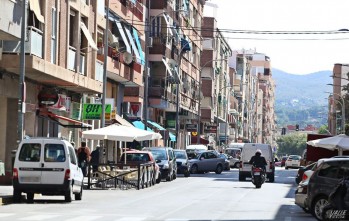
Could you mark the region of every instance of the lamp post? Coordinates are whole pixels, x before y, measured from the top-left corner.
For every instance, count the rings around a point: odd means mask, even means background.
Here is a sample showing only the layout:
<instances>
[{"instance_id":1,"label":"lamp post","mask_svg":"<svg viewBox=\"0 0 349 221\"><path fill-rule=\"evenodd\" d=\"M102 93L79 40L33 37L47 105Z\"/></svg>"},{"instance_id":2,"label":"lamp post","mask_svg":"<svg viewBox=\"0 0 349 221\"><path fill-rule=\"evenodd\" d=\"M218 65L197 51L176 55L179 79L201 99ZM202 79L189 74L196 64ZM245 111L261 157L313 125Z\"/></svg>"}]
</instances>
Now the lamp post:
<instances>
[{"instance_id":1,"label":"lamp post","mask_svg":"<svg viewBox=\"0 0 349 221\"><path fill-rule=\"evenodd\" d=\"M324 92L327 93L331 94L336 95L340 98L341 98L341 101L343 102L336 101L341 105L342 111L342 118L341 125L342 129L341 127L343 133L345 133L345 123L346 119L345 114L345 103L344 99L340 94L328 92Z\"/></svg>"},{"instance_id":2,"label":"lamp post","mask_svg":"<svg viewBox=\"0 0 349 221\"><path fill-rule=\"evenodd\" d=\"M220 132L219 129L219 101L217 101L217 116L216 120L217 128L216 134L218 146L220 144L219 133ZM219 89L218 91L218 95L220 94L221 90L228 88L234 87L230 85L227 86L225 86Z\"/></svg>"}]
</instances>

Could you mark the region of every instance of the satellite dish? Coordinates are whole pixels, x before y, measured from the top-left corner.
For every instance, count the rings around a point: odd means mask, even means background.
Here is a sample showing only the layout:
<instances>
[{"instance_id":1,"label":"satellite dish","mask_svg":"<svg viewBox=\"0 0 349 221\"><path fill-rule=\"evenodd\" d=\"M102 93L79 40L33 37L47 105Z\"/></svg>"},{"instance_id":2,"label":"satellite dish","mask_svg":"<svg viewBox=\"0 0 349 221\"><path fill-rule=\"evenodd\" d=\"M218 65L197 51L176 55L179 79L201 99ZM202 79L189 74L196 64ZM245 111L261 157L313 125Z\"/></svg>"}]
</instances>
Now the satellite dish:
<instances>
[{"instance_id":1,"label":"satellite dish","mask_svg":"<svg viewBox=\"0 0 349 221\"><path fill-rule=\"evenodd\" d=\"M133 59L132 54L131 54L128 52L124 52L122 55L122 56L124 63L129 64L133 61Z\"/></svg>"}]
</instances>

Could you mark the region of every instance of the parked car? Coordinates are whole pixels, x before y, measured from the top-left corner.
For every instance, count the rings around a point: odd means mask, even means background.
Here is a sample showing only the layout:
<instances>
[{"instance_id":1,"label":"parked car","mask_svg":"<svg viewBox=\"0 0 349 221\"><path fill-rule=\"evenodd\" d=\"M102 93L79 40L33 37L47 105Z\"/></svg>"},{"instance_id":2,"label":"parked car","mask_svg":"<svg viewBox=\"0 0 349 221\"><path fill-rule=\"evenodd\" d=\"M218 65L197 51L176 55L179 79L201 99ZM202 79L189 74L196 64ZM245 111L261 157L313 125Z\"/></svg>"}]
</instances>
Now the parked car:
<instances>
[{"instance_id":1,"label":"parked car","mask_svg":"<svg viewBox=\"0 0 349 221\"><path fill-rule=\"evenodd\" d=\"M160 168L161 177L162 179L166 179L166 181L171 181L177 177L177 165L176 160L173 149L170 147L146 147L142 150L149 151L153 154L153 155L156 161Z\"/></svg>"},{"instance_id":2,"label":"parked car","mask_svg":"<svg viewBox=\"0 0 349 221\"><path fill-rule=\"evenodd\" d=\"M301 156L297 155L292 155L288 156L288 157L285 163L285 169L294 168L299 168L300 166L300 164Z\"/></svg>"},{"instance_id":3,"label":"parked car","mask_svg":"<svg viewBox=\"0 0 349 221\"><path fill-rule=\"evenodd\" d=\"M221 174L224 168L225 159L219 157L216 151L204 151L202 152L196 152L196 157L190 160L189 159L190 165L190 172L194 174L194 173L205 172L214 172L217 174Z\"/></svg>"},{"instance_id":4,"label":"parked car","mask_svg":"<svg viewBox=\"0 0 349 221\"><path fill-rule=\"evenodd\" d=\"M72 202L72 195L75 195L75 200L81 200L83 188L83 174L81 169L78 165L77 157L75 151L70 142L57 138L31 138L22 140L16 153L13 170L13 197L15 202L19 202L21 198L21 193L27 193L27 202L32 202L34 198L34 194L37 193L44 195L63 195L66 202Z\"/></svg>"},{"instance_id":5,"label":"parked car","mask_svg":"<svg viewBox=\"0 0 349 221\"><path fill-rule=\"evenodd\" d=\"M233 164L231 165L230 159L232 159L232 157L226 154L221 153L220 152L219 157L225 159L224 167L224 171L225 170L229 171L232 166L233 166Z\"/></svg>"},{"instance_id":6,"label":"parked car","mask_svg":"<svg viewBox=\"0 0 349 221\"><path fill-rule=\"evenodd\" d=\"M185 150L174 150L175 158L176 156L177 168L177 174L184 174L185 177L189 177L190 175L190 167L189 160L187 154Z\"/></svg>"},{"instance_id":7,"label":"parked car","mask_svg":"<svg viewBox=\"0 0 349 221\"><path fill-rule=\"evenodd\" d=\"M323 220L322 214L322 210L324 206L328 204L328 198L330 194L335 188L341 179L345 176L349 176L349 158L330 158L322 160L322 162L314 172L312 176L310 177L308 186L306 204L313 216L319 220ZM346 202L348 206L349 202Z\"/></svg>"},{"instance_id":8,"label":"parked car","mask_svg":"<svg viewBox=\"0 0 349 221\"><path fill-rule=\"evenodd\" d=\"M298 172L295 179L295 182L298 184L302 181L304 172L309 170L313 170L312 169L315 165L317 163L313 163L309 165L304 167L300 167L298 170Z\"/></svg>"},{"instance_id":9,"label":"parked car","mask_svg":"<svg viewBox=\"0 0 349 221\"><path fill-rule=\"evenodd\" d=\"M154 163L155 173L153 179L153 180L146 179L152 182L152 184L159 183L160 183L161 179L160 169L158 164L156 162L154 157L150 151L143 151L133 150L129 150L127 151L121 155L120 160L122 163L125 159L126 156L126 163L129 165L134 166L132 165L137 166L142 163ZM150 177L150 174L148 174L148 177ZM153 171L148 171L151 172Z\"/></svg>"},{"instance_id":10,"label":"parked car","mask_svg":"<svg viewBox=\"0 0 349 221\"><path fill-rule=\"evenodd\" d=\"M287 156L283 156L281 159L281 167L284 167L287 159L289 157Z\"/></svg>"}]
</instances>

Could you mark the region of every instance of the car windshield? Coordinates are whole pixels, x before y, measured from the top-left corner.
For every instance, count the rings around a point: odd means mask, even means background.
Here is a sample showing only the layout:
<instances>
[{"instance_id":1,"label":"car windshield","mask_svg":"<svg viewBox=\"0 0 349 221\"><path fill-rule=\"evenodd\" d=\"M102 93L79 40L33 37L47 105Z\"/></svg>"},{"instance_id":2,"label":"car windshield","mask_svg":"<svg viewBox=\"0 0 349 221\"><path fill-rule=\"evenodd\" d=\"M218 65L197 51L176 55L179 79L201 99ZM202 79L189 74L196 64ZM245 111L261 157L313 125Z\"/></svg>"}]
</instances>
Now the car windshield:
<instances>
[{"instance_id":1,"label":"car windshield","mask_svg":"<svg viewBox=\"0 0 349 221\"><path fill-rule=\"evenodd\" d=\"M219 154L219 157L222 158L227 159L227 156L224 154Z\"/></svg>"},{"instance_id":2,"label":"car windshield","mask_svg":"<svg viewBox=\"0 0 349 221\"><path fill-rule=\"evenodd\" d=\"M290 156L289 159L296 160L300 160L300 156Z\"/></svg>"},{"instance_id":3,"label":"car windshield","mask_svg":"<svg viewBox=\"0 0 349 221\"><path fill-rule=\"evenodd\" d=\"M157 160L166 160L167 158L167 154L165 150L163 149L151 149L151 151L156 161Z\"/></svg>"},{"instance_id":4,"label":"car windshield","mask_svg":"<svg viewBox=\"0 0 349 221\"><path fill-rule=\"evenodd\" d=\"M185 152L183 151L174 151L174 153L177 159L187 159L187 156Z\"/></svg>"},{"instance_id":5,"label":"car windshield","mask_svg":"<svg viewBox=\"0 0 349 221\"><path fill-rule=\"evenodd\" d=\"M136 162L141 161L145 162L150 161L149 155L146 153L126 153L126 160L129 162ZM124 154L121 156L121 160L124 160L125 159L125 155Z\"/></svg>"}]
</instances>

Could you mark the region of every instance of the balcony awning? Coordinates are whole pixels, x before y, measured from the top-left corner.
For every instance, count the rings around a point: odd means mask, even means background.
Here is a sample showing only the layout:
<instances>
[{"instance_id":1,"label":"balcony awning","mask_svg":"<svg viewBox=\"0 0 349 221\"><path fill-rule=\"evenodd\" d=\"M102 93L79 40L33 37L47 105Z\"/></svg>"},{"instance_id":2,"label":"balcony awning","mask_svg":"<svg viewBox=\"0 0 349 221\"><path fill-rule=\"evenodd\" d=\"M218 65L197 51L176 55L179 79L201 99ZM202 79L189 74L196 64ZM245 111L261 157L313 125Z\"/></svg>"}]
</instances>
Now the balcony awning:
<instances>
[{"instance_id":1,"label":"balcony awning","mask_svg":"<svg viewBox=\"0 0 349 221\"><path fill-rule=\"evenodd\" d=\"M133 121L132 123L135 127L139 129L144 130L145 126L143 122L139 120L137 121ZM152 130L148 127L147 126L147 131L152 131L153 133L153 130Z\"/></svg>"},{"instance_id":2,"label":"balcony awning","mask_svg":"<svg viewBox=\"0 0 349 221\"><path fill-rule=\"evenodd\" d=\"M164 58L162 58L162 62L163 62L166 68L166 69L171 77L174 77L171 69L167 62Z\"/></svg>"},{"instance_id":3,"label":"balcony awning","mask_svg":"<svg viewBox=\"0 0 349 221\"><path fill-rule=\"evenodd\" d=\"M118 28L120 34L126 47L126 51L131 54L132 54L130 45L129 44L128 40L123 29L122 25L119 21L115 20L115 22Z\"/></svg>"},{"instance_id":4,"label":"balcony awning","mask_svg":"<svg viewBox=\"0 0 349 221\"><path fill-rule=\"evenodd\" d=\"M42 17L40 7L39 0L29 0L29 2L30 10L33 11L36 17L41 23L45 24L45 20L43 16Z\"/></svg>"},{"instance_id":5,"label":"balcony awning","mask_svg":"<svg viewBox=\"0 0 349 221\"><path fill-rule=\"evenodd\" d=\"M87 28L83 22L81 22L80 25L81 29L85 36L88 41L89 44L93 50L98 50L98 48L90 33Z\"/></svg>"},{"instance_id":6,"label":"balcony awning","mask_svg":"<svg viewBox=\"0 0 349 221\"><path fill-rule=\"evenodd\" d=\"M164 128L160 125L155 122L148 120L148 123L152 125L158 129L161 130L166 130L168 129ZM173 133L169 132L169 136L171 141L175 142L176 141L176 137Z\"/></svg>"},{"instance_id":7,"label":"balcony awning","mask_svg":"<svg viewBox=\"0 0 349 221\"><path fill-rule=\"evenodd\" d=\"M115 114L115 118L112 120L114 120L118 123L124 126L127 126L134 127L134 125L130 123L119 115L117 114Z\"/></svg>"},{"instance_id":8,"label":"balcony awning","mask_svg":"<svg viewBox=\"0 0 349 221\"><path fill-rule=\"evenodd\" d=\"M135 42L133 38L129 29L125 28L126 33L130 41L132 49L136 58L136 62L140 64L142 63L139 53L138 49L135 44Z\"/></svg>"},{"instance_id":9,"label":"balcony awning","mask_svg":"<svg viewBox=\"0 0 349 221\"><path fill-rule=\"evenodd\" d=\"M37 114L41 117L48 118L56 122L60 125L64 127L71 128L92 128L92 125L86 123L70 118L55 114L51 112L47 111L39 111L39 114ZM64 121L70 123L74 123L72 124L65 124L61 122Z\"/></svg>"},{"instance_id":10,"label":"balcony awning","mask_svg":"<svg viewBox=\"0 0 349 221\"><path fill-rule=\"evenodd\" d=\"M172 30L170 24L170 22L167 17L166 14L162 14L163 17L166 23L166 25L168 32L172 37L173 35Z\"/></svg>"},{"instance_id":11,"label":"balcony awning","mask_svg":"<svg viewBox=\"0 0 349 221\"><path fill-rule=\"evenodd\" d=\"M137 31L134 27L133 30L133 35L135 39L137 45L141 60L143 66L145 63L145 58L143 50L141 45L139 36Z\"/></svg>"},{"instance_id":12,"label":"balcony awning","mask_svg":"<svg viewBox=\"0 0 349 221\"><path fill-rule=\"evenodd\" d=\"M108 42L110 46L115 47L113 46L118 45L118 39L108 28L107 32L108 30Z\"/></svg>"}]
</instances>

